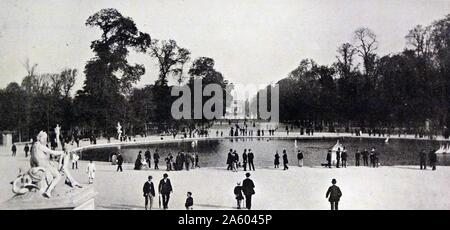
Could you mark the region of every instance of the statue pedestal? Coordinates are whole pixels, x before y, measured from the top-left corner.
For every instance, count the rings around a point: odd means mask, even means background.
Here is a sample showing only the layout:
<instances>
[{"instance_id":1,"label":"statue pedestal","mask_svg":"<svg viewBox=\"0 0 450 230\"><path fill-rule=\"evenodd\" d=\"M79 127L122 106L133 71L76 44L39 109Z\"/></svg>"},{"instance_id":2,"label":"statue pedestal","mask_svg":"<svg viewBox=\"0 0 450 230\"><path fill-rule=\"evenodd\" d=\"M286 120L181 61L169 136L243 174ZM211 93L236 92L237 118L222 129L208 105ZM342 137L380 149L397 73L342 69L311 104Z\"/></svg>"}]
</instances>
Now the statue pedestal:
<instances>
[{"instance_id":1,"label":"statue pedestal","mask_svg":"<svg viewBox=\"0 0 450 230\"><path fill-rule=\"evenodd\" d=\"M51 198L45 198L40 194L36 192L30 192L24 195L18 195L11 198L5 202L0 205L0 210L72 210L94 210L95 206L94 199L97 193L94 190L93 186L88 186L86 185L82 188L71 188L65 185L61 185L56 187L53 192Z\"/></svg>"}]
</instances>

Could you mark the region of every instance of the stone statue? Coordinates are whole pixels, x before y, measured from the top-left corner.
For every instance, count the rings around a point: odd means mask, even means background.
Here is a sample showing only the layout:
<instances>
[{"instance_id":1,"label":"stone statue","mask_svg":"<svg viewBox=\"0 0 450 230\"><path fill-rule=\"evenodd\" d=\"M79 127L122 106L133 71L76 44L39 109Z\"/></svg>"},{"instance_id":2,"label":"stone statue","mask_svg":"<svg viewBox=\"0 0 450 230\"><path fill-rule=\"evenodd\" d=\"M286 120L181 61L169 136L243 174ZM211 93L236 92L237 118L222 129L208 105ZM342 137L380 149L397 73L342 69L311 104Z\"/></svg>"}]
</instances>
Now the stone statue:
<instances>
[{"instance_id":1,"label":"stone statue","mask_svg":"<svg viewBox=\"0 0 450 230\"><path fill-rule=\"evenodd\" d=\"M24 173L21 170L18 177L12 183L13 187L13 191L15 194L22 195L30 191L38 191L45 197L50 198L52 191L64 175L66 178L66 184L72 187L77 187L81 188L82 186L73 178L68 169L68 165L70 161L68 152L51 150L47 146L47 140L48 136L46 132L41 131L37 136L37 140L31 147L30 163L31 169ZM58 125L55 130L58 146L62 146L60 140L60 126Z\"/></svg>"},{"instance_id":2,"label":"stone statue","mask_svg":"<svg viewBox=\"0 0 450 230\"><path fill-rule=\"evenodd\" d=\"M117 127L116 126L118 135L118 140L121 141L122 131L122 125L121 127L120 122L118 122Z\"/></svg>"}]
</instances>

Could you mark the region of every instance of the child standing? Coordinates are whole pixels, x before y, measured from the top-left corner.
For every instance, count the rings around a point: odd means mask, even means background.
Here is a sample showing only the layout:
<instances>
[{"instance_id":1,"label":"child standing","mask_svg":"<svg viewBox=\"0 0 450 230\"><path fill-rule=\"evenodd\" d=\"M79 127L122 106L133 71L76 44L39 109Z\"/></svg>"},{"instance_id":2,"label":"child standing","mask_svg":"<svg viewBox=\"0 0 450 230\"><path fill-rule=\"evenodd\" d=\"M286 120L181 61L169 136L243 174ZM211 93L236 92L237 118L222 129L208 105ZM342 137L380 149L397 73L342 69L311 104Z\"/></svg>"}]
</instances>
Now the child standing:
<instances>
[{"instance_id":1,"label":"child standing","mask_svg":"<svg viewBox=\"0 0 450 230\"><path fill-rule=\"evenodd\" d=\"M242 185L241 187L240 182L238 182L236 187L234 188L234 192L237 202L237 209L240 209L241 207L241 202L244 198L242 192Z\"/></svg>"},{"instance_id":2,"label":"child standing","mask_svg":"<svg viewBox=\"0 0 450 230\"><path fill-rule=\"evenodd\" d=\"M185 204L186 210L193 210L193 201L192 194L191 192L187 192L187 198Z\"/></svg>"},{"instance_id":3,"label":"child standing","mask_svg":"<svg viewBox=\"0 0 450 230\"><path fill-rule=\"evenodd\" d=\"M91 159L90 162L88 164L86 171L88 175L89 179L89 184L92 184L93 182L94 181L96 168L95 165Z\"/></svg>"}]
</instances>

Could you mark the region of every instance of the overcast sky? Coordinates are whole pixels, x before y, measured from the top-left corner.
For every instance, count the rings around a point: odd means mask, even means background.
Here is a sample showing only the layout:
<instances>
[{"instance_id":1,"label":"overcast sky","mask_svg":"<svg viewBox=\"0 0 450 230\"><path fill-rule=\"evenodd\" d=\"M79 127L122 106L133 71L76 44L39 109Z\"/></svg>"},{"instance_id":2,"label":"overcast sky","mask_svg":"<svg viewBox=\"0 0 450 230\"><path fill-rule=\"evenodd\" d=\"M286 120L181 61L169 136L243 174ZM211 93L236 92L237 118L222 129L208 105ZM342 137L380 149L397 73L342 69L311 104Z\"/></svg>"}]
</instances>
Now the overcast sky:
<instances>
[{"instance_id":1,"label":"overcast sky","mask_svg":"<svg viewBox=\"0 0 450 230\"><path fill-rule=\"evenodd\" d=\"M216 67L231 82L247 84L275 82L284 77L297 66L302 58L311 58L320 64L330 64L335 61L337 45L352 41L352 32L363 25L370 28L378 35L379 45L378 55L400 52L405 46L405 34L416 24L428 24L450 13L450 1L400 0L325 0L196 0L141 0L118 1L106 0L0 0L0 88L12 81L20 82L26 74L22 64L28 57L33 63L38 63L38 73L59 72L65 67L78 68L82 73L85 63L94 56L89 47L91 41L97 39L100 33L99 29L86 27L85 22L88 17L103 8L116 8L124 15L132 18L139 29L158 39L175 39L180 46L190 49L192 53L192 59L202 56L212 57L216 62ZM128 60L145 65L147 71L138 86L153 83L157 76L157 65L153 59L145 55L133 55ZM78 76L77 89L82 86L84 76Z\"/></svg>"}]
</instances>

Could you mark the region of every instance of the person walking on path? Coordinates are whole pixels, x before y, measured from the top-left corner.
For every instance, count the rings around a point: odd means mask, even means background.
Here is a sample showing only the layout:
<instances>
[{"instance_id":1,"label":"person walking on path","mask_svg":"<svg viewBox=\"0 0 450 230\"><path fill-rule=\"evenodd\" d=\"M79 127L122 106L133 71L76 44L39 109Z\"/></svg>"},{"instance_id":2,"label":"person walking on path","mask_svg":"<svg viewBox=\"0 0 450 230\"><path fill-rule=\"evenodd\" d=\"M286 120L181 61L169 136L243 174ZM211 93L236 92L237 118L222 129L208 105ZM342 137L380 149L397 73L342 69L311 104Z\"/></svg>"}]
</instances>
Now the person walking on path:
<instances>
[{"instance_id":1,"label":"person walking on path","mask_svg":"<svg viewBox=\"0 0 450 230\"><path fill-rule=\"evenodd\" d=\"M249 211L251 208L252 203L251 201L252 197L255 193L254 189L255 187L254 183L250 178L251 173L246 173L246 179L243 180L242 187L243 192L245 196L246 206L246 207Z\"/></svg>"},{"instance_id":2,"label":"person walking on path","mask_svg":"<svg viewBox=\"0 0 450 230\"><path fill-rule=\"evenodd\" d=\"M28 156L28 152L30 151L30 147L29 147L28 143L27 143L24 148L25 156L26 159Z\"/></svg>"},{"instance_id":3,"label":"person walking on path","mask_svg":"<svg viewBox=\"0 0 450 230\"><path fill-rule=\"evenodd\" d=\"M243 196L243 192L242 187L240 182L238 182L236 188L235 186L234 191L235 197L237 201L237 209L241 209L241 203L244 198Z\"/></svg>"},{"instance_id":4,"label":"person walking on path","mask_svg":"<svg viewBox=\"0 0 450 230\"><path fill-rule=\"evenodd\" d=\"M283 161L284 169L282 170L287 170L289 169L288 164L288 158L285 148L283 151L283 157L282 155L283 159Z\"/></svg>"},{"instance_id":5,"label":"person walking on path","mask_svg":"<svg viewBox=\"0 0 450 230\"><path fill-rule=\"evenodd\" d=\"M186 210L193 210L194 201L192 195L192 193L191 192L187 192L187 197L185 202L185 206Z\"/></svg>"},{"instance_id":6,"label":"person walking on path","mask_svg":"<svg viewBox=\"0 0 450 230\"><path fill-rule=\"evenodd\" d=\"M73 171L74 169L78 169L78 165L79 155L75 152L73 152L72 155L72 167Z\"/></svg>"},{"instance_id":7,"label":"person walking on path","mask_svg":"<svg viewBox=\"0 0 450 230\"><path fill-rule=\"evenodd\" d=\"M89 184L93 184L95 177L96 166L95 165L91 159L87 166L86 171L86 172L88 175L88 182Z\"/></svg>"},{"instance_id":8,"label":"person walking on path","mask_svg":"<svg viewBox=\"0 0 450 230\"><path fill-rule=\"evenodd\" d=\"M423 148L420 152L419 156L420 160L420 168L422 171L422 169L426 170L426 154L424 149Z\"/></svg>"},{"instance_id":9,"label":"person walking on path","mask_svg":"<svg viewBox=\"0 0 450 230\"><path fill-rule=\"evenodd\" d=\"M429 156L430 166L430 168L431 166L433 171L436 170L437 156L437 155L434 150L431 150Z\"/></svg>"},{"instance_id":10,"label":"person walking on path","mask_svg":"<svg viewBox=\"0 0 450 230\"><path fill-rule=\"evenodd\" d=\"M148 176L148 180L144 183L143 190L143 195L145 199L145 210L151 210L153 206L153 202L155 195L154 185L152 181L152 176Z\"/></svg>"},{"instance_id":11,"label":"person walking on path","mask_svg":"<svg viewBox=\"0 0 450 230\"><path fill-rule=\"evenodd\" d=\"M347 150L345 148L344 146L344 148L341 155L342 161L341 161L343 169L344 168L346 168L347 164Z\"/></svg>"},{"instance_id":12,"label":"person walking on path","mask_svg":"<svg viewBox=\"0 0 450 230\"><path fill-rule=\"evenodd\" d=\"M154 164L154 168L155 170L159 170L159 164L158 166L159 162L160 155L159 157L158 149L156 149L154 155L153 153Z\"/></svg>"},{"instance_id":13,"label":"person walking on path","mask_svg":"<svg viewBox=\"0 0 450 230\"><path fill-rule=\"evenodd\" d=\"M13 143L12 147L11 148L12 153L12 157L15 157L16 156L17 148L15 144Z\"/></svg>"},{"instance_id":14,"label":"person walking on path","mask_svg":"<svg viewBox=\"0 0 450 230\"><path fill-rule=\"evenodd\" d=\"M159 193L162 197L163 203L163 207L165 210L168 209L168 205L170 197L170 195L173 191L173 190L170 179L168 178L168 174L165 173L159 184L158 188Z\"/></svg>"},{"instance_id":15,"label":"person walking on path","mask_svg":"<svg viewBox=\"0 0 450 230\"><path fill-rule=\"evenodd\" d=\"M232 170L233 166L232 167L233 161L233 151L231 148L227 156L227 160L226 164L228 165L227 168L227 170Z\"/></svg>"},{"instance_id":16,"label":"person walking on path","mask_svg":"<svg viewBox=\"0 0 450 230\"><path fill-rule=\"evenodd\" d=\"M119 153L118 152L117 161L117 171L116 169L117 173L120 169L120 172L123 172L122 165L124 160L121 154Z\"/></svg>"},{"instance_id":17,"label":"person walking on path","mask_svg":"<svg viewBox=\"0 0 450 230\"><path fill-rule=\"evenodd\" d=\"M244 151L242 155L243 163L244 172L245 171L247 171L247 162L248 160L247 149L244 149Z\"/></svg>"},{"instance_id":18,"label":"person walking on path","mask_svg":"<svg viewBox=\"0 0 450 230\"><path fill-rule=\"evenodd\" d=\"M367 149L364 149L363 153L362 151L363 161L363 165L365 166L369 166L368 159L368 153Z\"/></svg>"},{"instance_id":19,"label":"person walking on path","mask_svg":"<svg viewBox=\"0 0 450 230\"><path fill-rule=\"evenodd\" d=\"M332 154L332 150L329 149L327 155L326 159L327 161L327 167L330 168L331 168Z\"/></svg>"},{"instance_id":20,"label":"person walking on path","mask_svg":"<svg viewBox=\"0 0 450 230\"><path fill-rule=\"evenodd\" d=\"M149 149L147 149L144 155L145 159L145 160L147 163L148 168L151 169L151 153Z\"/></svg>"},{"instance_id":21,"label":"person walking on path","mask_svg":"<svg viewBox=\"0 0 450 230\"><path fill-rule=\"evenodd\" d=\"M303 167L303 159L304 157L302 151L298 150L297 158L298 160L298 165L299 167Z\"/></svg>"},{"instance_id":22,"label":"person walking on path","mask_svg":"<svg viewBox=\"0 0 450 230\"><path fill-rule=\"evenodd\" d=\"M355 155L355 166L360 166L360 160L361 154L357 148Z\"/></svg>"},{"instance_id":23,"label":"person walking on path","mask_svg":"<svg viewBox=\"0 0 450 230\"><path fill-rule=\"evenodd\" d=\"M280 157L277 149L275 156L274 154L274 168L279 168L280 162Z\"/></svg>"},{"instance_id":24,"label":"person walking on path","mask_svg":"<svg viewBox=\"0 0 450 230\"><path fill-rule=\"evenodd\" d=\"M338 204L342 195L340 188L337 186L336 185L336 179L332 179L332 186L329 187L326 193L326 199L327 197L329 201L331 206L331 210L338 210Z\"/></svg>"},{"instance_id":25,"label":"person walking on path","mask_svg":"<svg viewBox=\"0 0 450 230\"><path fill-rule=\"evenodd\" d=\"M233 155L233 167L232 167L234 172L237 172L238 170L239 156L236 151L237 150L234 150Z\"/></svg>"},{"instance_id":26,"label":"person walking on path","mask_svg":"<svg viewBox=\"0 0 450 230\"><path fill-rule=\"evenodd\" d=\"M249 149L248 158L249 171L251 171L253 168L253 171L255 171L254 160L254 155L252 151L250 150L252 149Z\"/></svg>"},{"instance_id":27,"label":"person walking on path","mask_svg":"<svg viewBox=\"0 0 450 230\"><path fill-rule=\"evenodd\" d=\"M336 152L336 168L340 168L340 164L341 156L340 148L338 148L338 150Z\"/></svg>"}]
</instances>

